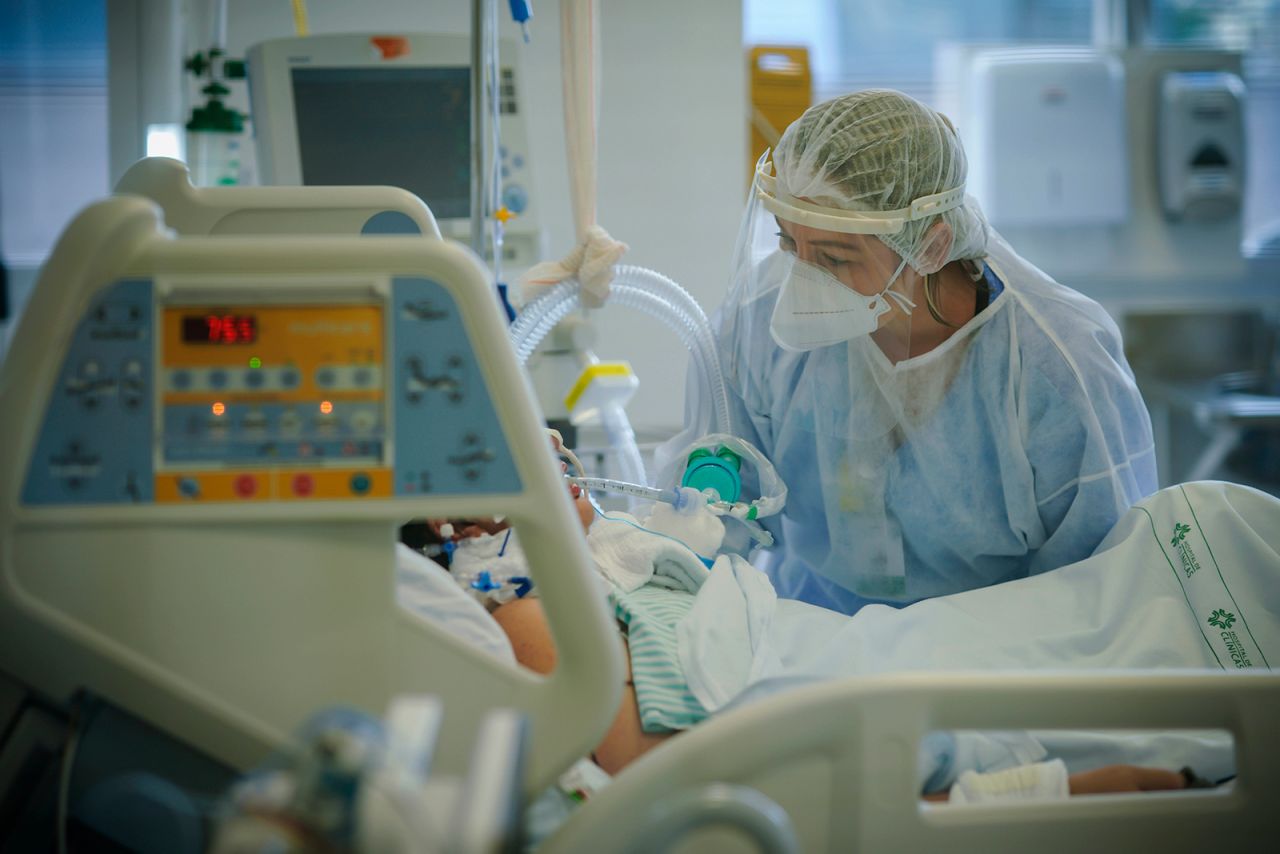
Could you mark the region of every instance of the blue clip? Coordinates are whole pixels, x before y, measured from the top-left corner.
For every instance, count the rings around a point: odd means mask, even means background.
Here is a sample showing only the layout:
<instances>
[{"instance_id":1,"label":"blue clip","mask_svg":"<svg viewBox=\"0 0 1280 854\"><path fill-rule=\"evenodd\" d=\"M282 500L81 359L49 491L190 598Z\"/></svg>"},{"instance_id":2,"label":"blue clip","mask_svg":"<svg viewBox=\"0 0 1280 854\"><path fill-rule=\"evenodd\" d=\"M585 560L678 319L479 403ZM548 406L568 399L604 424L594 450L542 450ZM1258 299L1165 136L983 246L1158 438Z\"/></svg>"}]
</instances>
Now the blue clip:
<instances>
[{"instance_id":1,"label":"blue clip","mask_svg":"<svg viewBox=\"0 0 1280 854\"><path fill-rule=\"evenodd\" d=\"M502 584L493 581L489 571L483 571L478 574L477 579L470 584L471 587L481 592L488 592L502 588Z\"/></svg>"},{"instance_id":2,"label":"blue clip","mask_svg":"<svg viewBox=\"0 0 1280 854\"><path fill-rule=\"evenodd\" d=\"M511 304L509 297L509 289L507 283L498 283L497 288L500 300L500 303L507 318L509 326L516 321L517 313Z\"/></svg>"},{"instance_id":3,"label":"blue clip","mask_svg":"<svg viewBox=\"0 0 1280 854\"><path fill-rule=\"evenodd\" d=\"M533 581L529 577L521 576L514 576L509 579L509 582L515 585L515 590L517 598L522 598L528 594L533 588Z\"/></svg>"}]
</instances>

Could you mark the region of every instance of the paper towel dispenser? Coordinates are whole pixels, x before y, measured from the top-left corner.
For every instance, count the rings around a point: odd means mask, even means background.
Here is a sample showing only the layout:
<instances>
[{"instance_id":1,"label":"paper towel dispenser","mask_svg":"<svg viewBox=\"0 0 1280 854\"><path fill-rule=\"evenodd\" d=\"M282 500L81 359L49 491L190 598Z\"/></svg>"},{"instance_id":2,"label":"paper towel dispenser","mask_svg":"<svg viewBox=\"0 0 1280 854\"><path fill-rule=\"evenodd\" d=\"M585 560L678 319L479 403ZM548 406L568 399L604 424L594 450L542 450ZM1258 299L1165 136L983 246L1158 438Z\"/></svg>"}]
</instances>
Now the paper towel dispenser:
<instances>
[{"instance_id":1,"label":"paper towel dispenser","mask_svg":"<svg viewBox=\"0 0 1280 854\"><path fill-rule=\"evenodd\" d=\"M1126 221L1130 207L1124 71L1119 59L1084 49L1057 48L1044 50L996 49L983 51L975 57L971 81L970 128L965 137L969 155L969 186L996 227L1027 226L1112 225Z\"/></svg>"}]
</instances>

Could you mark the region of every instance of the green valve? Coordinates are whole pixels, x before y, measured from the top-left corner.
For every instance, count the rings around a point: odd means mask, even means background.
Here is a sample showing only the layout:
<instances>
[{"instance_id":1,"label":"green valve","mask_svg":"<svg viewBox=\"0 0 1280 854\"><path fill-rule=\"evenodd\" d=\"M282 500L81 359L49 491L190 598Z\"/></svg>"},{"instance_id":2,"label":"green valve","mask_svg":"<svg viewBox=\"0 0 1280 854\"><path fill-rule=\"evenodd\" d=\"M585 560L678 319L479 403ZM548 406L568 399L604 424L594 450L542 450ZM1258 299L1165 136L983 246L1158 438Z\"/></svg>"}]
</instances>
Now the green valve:
<instances>
[{"instance_id":1,"label":"green valve","mask_svg":"<svg viewBox=\"0 0 1280 854\"><path fill-rule=\"evenodd\" d=\"M249 363L249 367L252 369L258 369L262 367L262 362L260 358L255 356L250 358Z\"/></svg>"},{"instance_id":2,"label":"green valve","mask_svg":"<svg viewBox=\"0 0 1280 854\"><path fill-rule=\"evenodd\" d=\"M740 457L728 448L719 447L713 455L709 449L698 449L690 454L682 481L682 486L692 487L700 492L710 489L714 490L722 501L736 502L741 494Z\"/></svg>"},{"instance_id":3,"label":"green valve","mask_svg":"<svg viewBox=\"0 0 1280 854\"><path fill-rule=\"evenodd\" d=\"M243 131L243 116L237 111L227 107L215 97L211 97L209 101L202 107L194 107L190 121L186 125L187 131L204 132L239 133Z\"/></svg>"}]
</instances>

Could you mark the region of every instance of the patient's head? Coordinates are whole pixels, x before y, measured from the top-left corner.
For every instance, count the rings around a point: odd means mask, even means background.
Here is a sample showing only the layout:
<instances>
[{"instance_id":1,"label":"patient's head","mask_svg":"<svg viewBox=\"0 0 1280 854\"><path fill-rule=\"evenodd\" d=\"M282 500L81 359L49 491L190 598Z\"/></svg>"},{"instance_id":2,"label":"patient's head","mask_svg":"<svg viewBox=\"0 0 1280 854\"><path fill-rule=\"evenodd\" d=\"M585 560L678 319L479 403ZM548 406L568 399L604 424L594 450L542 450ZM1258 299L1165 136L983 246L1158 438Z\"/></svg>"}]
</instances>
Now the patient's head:
<instances>
[{"instance_id":1,"label":"patient's head","mask_svg":"<svg viewBox=\"0 0 1280 854\"><path fill-rule=\"evenodd\" d=\"M458 540L491 535L502 531L509 527L509 523L504 519L500 521L490 518L464 519L455 518L427 520L429 527L441 541L445 539L442 528L446 524L451 525L453 534L447 539ZM594 518L595 512L585 491L576 483L566 482L580 523L584 532L588 530ZM553 432L551 436L552 447L558 456L564 450L558 433ZM567 474L568 468L567 463L560 461L561 474Z\"/></svg>"}]
</instances>

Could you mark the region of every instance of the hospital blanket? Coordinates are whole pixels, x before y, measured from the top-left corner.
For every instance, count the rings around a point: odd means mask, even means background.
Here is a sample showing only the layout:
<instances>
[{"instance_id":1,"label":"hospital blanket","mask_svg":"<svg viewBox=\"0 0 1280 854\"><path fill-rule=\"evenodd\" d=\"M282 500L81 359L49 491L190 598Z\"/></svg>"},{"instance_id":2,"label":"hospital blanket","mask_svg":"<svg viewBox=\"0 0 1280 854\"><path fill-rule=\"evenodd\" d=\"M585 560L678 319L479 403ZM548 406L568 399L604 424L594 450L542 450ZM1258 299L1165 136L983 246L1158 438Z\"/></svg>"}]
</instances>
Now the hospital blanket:
<instances>
[{"instance_id":1,"label":"hospital blanket","mask_svg":"<svg viewBox=\"0 0 1280 854\"><path fill-rule=\"evenodd\" d=\"M1268 669L1280 662L1280 500L1235 484L1205 482L1165 489L1131 508L1090 558L1059 570L997 586L924 601L900 610L874 604L849 617L795 601L778 600L764 576L742 563L723 573L719 562L678 630L679 656L692 692L708 711L718 711L746 694L761 696L801 681L910 670L981 670L1161 668ZM1150 762L1169 754L1159 734L1125 741L1127 748L1101 762L1096 738L1065 736L1047 752L1065 757L1070 768L1122 762ZM1231 774L1230 754L1218 740L1184 739L1174 761L1198 762L1202 775Z\"/></svg>"},{"instance_id":2,"label":"hospital blanket","mask_svg":"<svg viewBox=\"0 0 1280 854\"><path fill-rule=\"evenodd\" d=\"M687 591L647 585L633 591L614 590L610 595L618 620L626 626L633 682L643 730L647 732L670 732L686 729L706 718L707 712L690 691L679 665L676 638L676 625L688 614L695 597Z\"/></svg>"},{"instance_id":3,"label":"hospital blanket","mask_svg":"<svg viewBox=\"0 0 1280 854\"><path fill-rule=\"evenodd\" d=\"M587 542L597 569L610 586L609 598L619 622L627 627L632 676L642 727L645 732L670 732L685 729L704 719L708 713L691 693L679 665L676 640L676 625L689 613L695 595L708 576L708 570L696 553L673 534L657 532L636 518L621 512L601 516L591 527Z\"/></svg>"}]
</instances>

